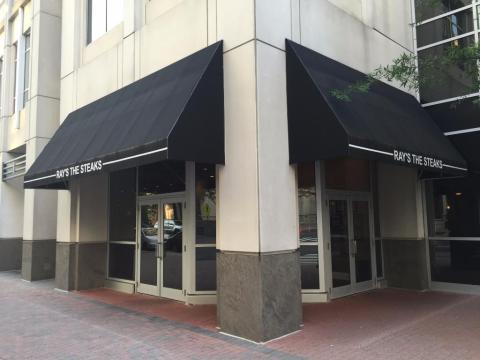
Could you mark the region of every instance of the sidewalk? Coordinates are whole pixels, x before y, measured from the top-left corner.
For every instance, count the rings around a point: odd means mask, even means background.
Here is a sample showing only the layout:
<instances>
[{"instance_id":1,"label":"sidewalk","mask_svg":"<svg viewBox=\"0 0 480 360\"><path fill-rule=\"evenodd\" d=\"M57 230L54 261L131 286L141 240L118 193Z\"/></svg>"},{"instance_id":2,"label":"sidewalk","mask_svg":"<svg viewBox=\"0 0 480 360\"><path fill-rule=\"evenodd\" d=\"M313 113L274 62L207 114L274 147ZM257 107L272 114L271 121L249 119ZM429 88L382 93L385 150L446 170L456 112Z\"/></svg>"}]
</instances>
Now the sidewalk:
<instances>
[{"instance_id":1,"label":"sidewalk","mask_svg":"<svg viewBox=\"0 0 480 360\"><path fill-rule=\"evenodd\" d=\"M220 334L215 328L215 306L186 306L180 303L139 295L125 295L104 289L74 293L65 293L53 290L53 283L49 281L30 283L21 281L18 273L8 272L0 274L0 311L2 318L0 325L0 359L252 359L298 359L305 358L334 360L341 359L409 359L478 359L480 352L480 297L455 294L393 290L383 290L337 300L328 304L304 304L304 329L295 334L261 345Z\"/></svg>"}]
</instances>

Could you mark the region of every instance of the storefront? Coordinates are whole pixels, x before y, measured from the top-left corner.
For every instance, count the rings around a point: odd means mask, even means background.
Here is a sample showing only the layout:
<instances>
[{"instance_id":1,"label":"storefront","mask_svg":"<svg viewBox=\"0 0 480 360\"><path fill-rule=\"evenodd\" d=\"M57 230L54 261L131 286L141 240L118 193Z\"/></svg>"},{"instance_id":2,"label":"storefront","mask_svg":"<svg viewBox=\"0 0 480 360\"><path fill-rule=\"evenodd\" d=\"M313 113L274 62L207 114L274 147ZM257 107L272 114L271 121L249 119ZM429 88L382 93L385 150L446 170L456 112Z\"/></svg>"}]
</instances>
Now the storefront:
<instances>
[{"instance_id":1,"label":"storefront","mask_svg":"<svg viewBox=\"0 0 480 360\"><path fill-rule=\"evenodd\" d=\"M105 264L94 264L98 269L105 268L102 274L106 286L125 291L142 293L195 303L215 302L216 284L216 164L224 163L223 96L223 68L222 43L219 42L88 105L70 114L25 177L25 188L68 189L77 196L77 205L90 201L90 208L83 212L91 214L103 206L106 210L105 218L95 221L94 216L82 216L78 208L70 227L96 228L107 227L106 250ZM108 195L103 202L104 190L96 201L93 188L97 187L96 182L86 183L87 176L100 179L106 178Z\"/></svg>"},{"instance_id":2,"label":"storefront","mask_svg":"<svg viewBox=\"0 0 480 360\"><path fill-rule=\"evenodd\" d=\"M420 106L414 97L383 83L375 83L369 91L352 94L349 100L334 98L332 89L343 90L351 84L364 82L365 75L297 44L287 41L287 79L289 124L290 162L297 164L300 254L303 301L318 301L348 295L386 285L424 289L429 286L426 280L398 280L401 267L407 268L404 278L427 278L425 260L426 256L423 226L423 179L467 176L466 162ZM383 240L388 247L388 255L384 259ZM391 176L398 170L396 185ZM408 219L407 213L415 214Z\"/></svg>"}]
</instances>

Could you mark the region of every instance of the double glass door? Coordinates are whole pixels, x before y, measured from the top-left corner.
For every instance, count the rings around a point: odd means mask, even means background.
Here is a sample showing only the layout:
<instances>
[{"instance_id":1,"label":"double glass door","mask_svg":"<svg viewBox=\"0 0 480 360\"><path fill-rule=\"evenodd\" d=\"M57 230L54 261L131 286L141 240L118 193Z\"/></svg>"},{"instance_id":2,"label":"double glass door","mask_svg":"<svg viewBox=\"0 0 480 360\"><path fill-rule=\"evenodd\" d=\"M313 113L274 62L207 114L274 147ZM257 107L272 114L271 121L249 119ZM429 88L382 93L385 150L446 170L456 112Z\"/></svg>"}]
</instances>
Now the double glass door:
<instances>
[{"instance_id":1,"label":"double glass door","mask_svg":"<svg viewBox=\"0 0 480 360\"><path fill-rule=\"evenodd\" d=\"M373 256L373 225L371 211L371 203L368 196L356 195L330 195L328 201L330 222L332 285L332 294L333 298L368 290L374 287Z\"/></svg>"},{"instance_id":2,"label":"double glass door","mask_svg":"<svg viewBox=\"0 0 480 360\"><path fill-rule=\"evenodd\" d=\"M182 300L183 296L182 266L183 262L183 217L184 201L183 197L144 200L139 201L137 221L137 292L174 299Z\"/></svg>"}]
</instances>

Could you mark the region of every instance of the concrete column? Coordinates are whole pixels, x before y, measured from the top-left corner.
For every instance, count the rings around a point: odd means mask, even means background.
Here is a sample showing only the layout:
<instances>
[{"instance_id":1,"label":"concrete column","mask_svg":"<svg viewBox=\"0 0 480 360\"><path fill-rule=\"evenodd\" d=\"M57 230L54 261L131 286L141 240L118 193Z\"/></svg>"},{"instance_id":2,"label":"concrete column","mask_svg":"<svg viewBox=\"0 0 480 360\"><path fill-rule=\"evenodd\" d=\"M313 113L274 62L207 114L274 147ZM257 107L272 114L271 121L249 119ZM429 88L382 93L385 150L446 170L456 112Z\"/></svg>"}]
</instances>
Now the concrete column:
<instances>
[{"instance_id":1,"label":"concrete column","mask_svg":"<svg viewBox=\"0 0 480 360\"><path fill-rule=\"evenodd\" d=\"M27 114L26 147L27 169L32 164L52 136L59 124L60 84L59 85L60 69L61 9L61 0L47 2L38 0L33 0L31 40L30 91L25 110ZM23 234L22 278L31 281L54 277L55 271L55 248L57 201L57 192L49 190L25 190Z\"/></svg>"},{"instance_id":2,"label":"concrete column","mask_svg":"<svg viewBox=\"0 0 480 360\"><path fill-rule=\"evenodd\" d=\"M298 330L302 319L296 210L297 206L294 168L289 165L286 98L286 79L284 46L285 38L290 36L290 1L251 1L238 2L217 2L217 20L216 28L219 39L224 39L225 115L226 165L219 168L217 220L217 246L220 251L217 257L217 290L218 320L221 331L259 342L266 341Z\"/></svg>"},{"instance_id":3,"label":"concrete column","mask_svg":"<svg viewBox=\"0 0 480 360\"><path fill-rule=\"evenodd\" d=\"M56 264L56 287L63 290L79 290L102 287L106 276L106 244L108 233L107 227L108 221L108 175L103 175L81 178L71 183L70 191L59 195L59 209L70 216L63 216L57 227L57 235L58 239L56 247L57 251Z\"/></svg>"}]
</instances>

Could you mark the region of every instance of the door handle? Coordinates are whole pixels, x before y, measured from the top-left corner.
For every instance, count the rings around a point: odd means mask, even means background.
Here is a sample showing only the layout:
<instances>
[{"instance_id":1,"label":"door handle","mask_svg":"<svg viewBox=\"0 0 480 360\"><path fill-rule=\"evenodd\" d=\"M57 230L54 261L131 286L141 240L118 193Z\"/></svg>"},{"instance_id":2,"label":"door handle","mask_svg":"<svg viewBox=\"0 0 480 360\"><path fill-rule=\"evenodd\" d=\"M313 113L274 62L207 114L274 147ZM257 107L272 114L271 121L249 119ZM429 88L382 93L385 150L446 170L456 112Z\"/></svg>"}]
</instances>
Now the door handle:
<instances>
[{"instance_id":1,"label":"door handle","mask_svg":"<svg viewBox=\"0 0 480 360\"><path fill-rule=\"evenodd\" d=\"M163 245L166 243L163 241L161 241L156 243L156 257L162 259L163 257Z\"/></svg>"}]
</instances>

